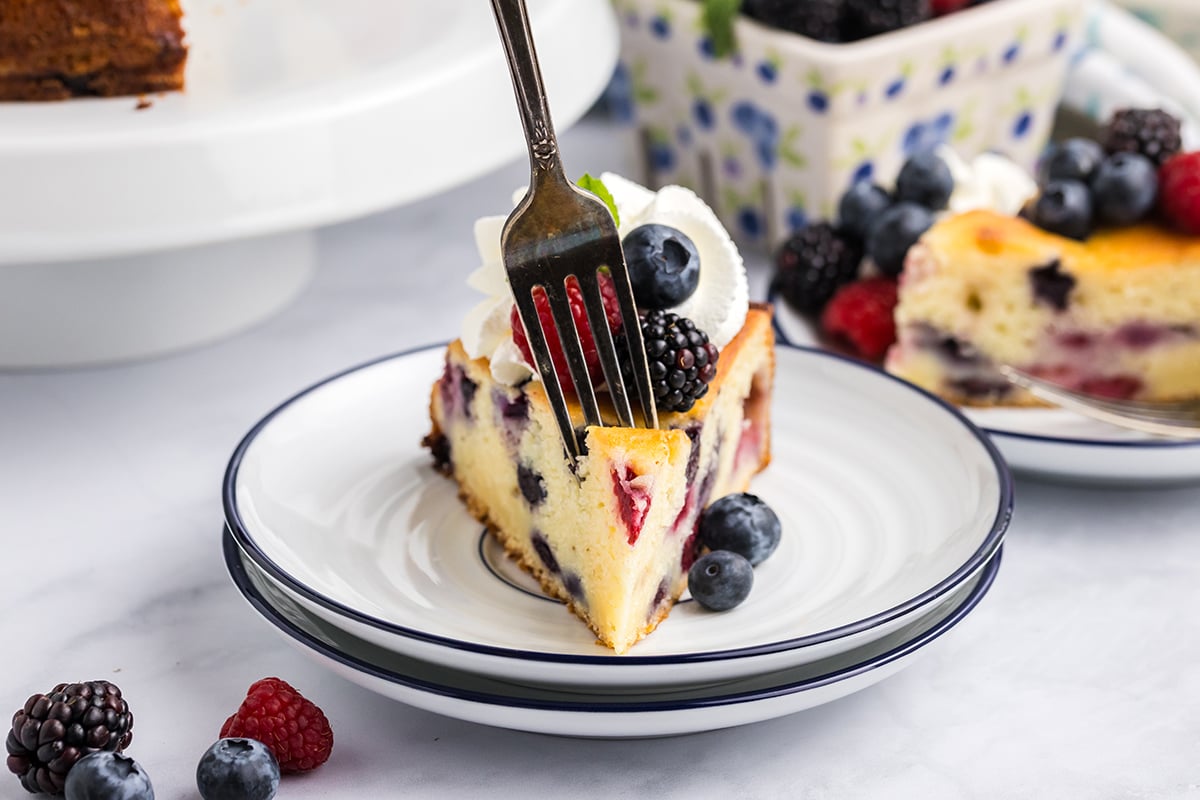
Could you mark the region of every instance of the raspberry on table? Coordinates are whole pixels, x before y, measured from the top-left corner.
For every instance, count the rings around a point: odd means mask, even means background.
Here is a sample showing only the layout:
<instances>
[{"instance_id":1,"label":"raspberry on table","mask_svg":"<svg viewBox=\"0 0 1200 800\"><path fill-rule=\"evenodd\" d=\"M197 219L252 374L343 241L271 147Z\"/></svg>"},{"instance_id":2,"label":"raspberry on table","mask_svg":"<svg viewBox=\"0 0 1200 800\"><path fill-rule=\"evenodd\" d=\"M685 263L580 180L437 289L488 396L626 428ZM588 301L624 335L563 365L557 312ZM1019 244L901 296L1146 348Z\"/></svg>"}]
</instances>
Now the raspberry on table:
<instances>
[{"instance_id":1,"label":"raspberry on table","mask_svg":"<svg viewBox=\"0 0 1200 800\"><path fill-rule=\"evenodd\" d=\"M776 256L775 286L789 304L801 313L819 313L839 287L851 281L857 276L862 256L862 248L855 240L838 232L828 222L810 224L794 233L780 248Z\"/></svg>"},{"instance_id":2,"label":"raspberry on table","mask_svg":"<svg viewBox=\"0 0 1200 800\"><path fill-rule=\"evenodd\" d=\"M1194 235L1200 235L1200 152L1191 152L1177 155L1166 162L1159 170L1159 185L1158 206L1164 217L1175 227L1183 232Z\"/></svg>"},{"instance_id":3,"label":"raspberry on table","mask_svg":"<svg viewBox=\"0 0 1200 800\"><path fill-rule=\"evenodd\" d=\"M106 681L93 681L84 683L58 684L49 693L32 695L14 715L6 741L7 767L18 776L23 787L31 793L62 794L70 770L85 756L101 751L122 752L132 741L133 718L118 686Z\"/></svg>"},{"instance_id":4,"label":"raspberry on table","mask_svg":"<svg viewBox=\"0 0 1200 800\"><path fill-rule=\"evenodd\" d=\"M857 281L841 288L826 307L822 317L822 328L826 334L851 345L857 354L874 361L880 361L897 338L893 313L898 300L897 283L887 278L876 277Z\"/></svg>"},{"instance_id":5,"label":"raspberry on table","mask_svg":"<svg viewBox=\"0 0 1200 800\"><path fill-rule=\"evenodd\" d=\"M1161 166L1170 158L1180 152L1182 144L1180 119L1160 109L1124 109L1115 112L1102 132L1102 143L1107 153L1128 152L1139 153L1148 158L1157 166Z\"/></svg>"},{"instance_id":6,"label":"raspberry on table","mask_svg":"<svg viewBox=\"0 0 1200 800\"><path fill-rule=\"evenodd\" d=\"M593 386L599 386L604 380L600 358L588 320L581 289L573 279L566 284L566 293L583 352L586 364ZM534 301L559 382L565 394L574 395L574 386L550 307L549 300L542 291L534 292ZM610 329L615 337L623 329L619 304L611 278L602 274L598 282ZM525 329L515 304L510 319L514 341L526 362L536 370L536 365Z\"/></svg>"},{"instance_id":7,"label":"raspberry on table","mask_svg":"<svg viewBox=\"0 0 1200 800\"><path fill-rule=\"evenodd\" d=\"M220 738L248 738L260 741L270 749L284 773L306 772L320 766L329 758L333 743L333 733L326 717L320 709L291 686L279 678L269 677L253 683L238 711L226 720L220 731Z\"/></svg>"}]
</instances>

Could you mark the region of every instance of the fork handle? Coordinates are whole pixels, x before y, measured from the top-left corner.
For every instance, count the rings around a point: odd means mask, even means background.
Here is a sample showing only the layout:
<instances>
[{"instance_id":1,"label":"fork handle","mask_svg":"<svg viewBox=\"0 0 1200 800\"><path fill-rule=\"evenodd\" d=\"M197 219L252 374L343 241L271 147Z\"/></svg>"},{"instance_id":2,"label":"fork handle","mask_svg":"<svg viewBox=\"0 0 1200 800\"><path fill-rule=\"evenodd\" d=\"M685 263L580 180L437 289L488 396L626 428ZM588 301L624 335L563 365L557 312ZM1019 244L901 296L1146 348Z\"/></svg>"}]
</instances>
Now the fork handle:
<instances>
[{"instance_id":1,"label":"fork handle","mask_svg":"<svg viewBox=\"0 0 1200 800\"><path fill-rule=\"evenodd\" d=\"M491 0L499 31L505 50L528 147L534 182L546 177L566 180L552 123L524 0Z\"/></svg>"}]
</instances>

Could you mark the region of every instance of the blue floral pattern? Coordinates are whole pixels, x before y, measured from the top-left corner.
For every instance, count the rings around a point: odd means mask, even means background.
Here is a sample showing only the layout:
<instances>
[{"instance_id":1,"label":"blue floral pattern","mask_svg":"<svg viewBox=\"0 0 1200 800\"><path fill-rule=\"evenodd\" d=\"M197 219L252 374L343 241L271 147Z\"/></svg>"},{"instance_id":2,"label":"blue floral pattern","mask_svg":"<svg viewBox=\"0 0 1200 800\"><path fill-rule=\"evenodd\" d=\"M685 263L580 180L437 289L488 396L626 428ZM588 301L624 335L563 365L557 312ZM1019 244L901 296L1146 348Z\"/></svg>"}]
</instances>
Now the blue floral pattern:
<instances>
[{"instance_id":1,"label":"blue floral pattern","mask_svg":"<svg viewBox=\"0 0 1200 800\"><path fill-rule=\"evenodd\" d=\"M729 229L742 238L775 246L791 230L834 213L837 199L851 181L870 178L889 182L908 155L949 143L965 157L993 148L1030 167L1045 142L1069 58L1081 39L1085 0L1045 0L1022 15L990 16L986 8L969 16L978 23L954 26L944 41L912 48L902 34L864 49L862 59L826 58L820 48L796 46L796 35L736 22L737 50L719 59L700 19L702 4L691 0L613 0L622 24L622 63L607 94L616 119L627 120L632 105L634 124L642 130L651 184L681 183L698 178L715 186L715 196L707 198Z\"/></svg>"}]
</instances>

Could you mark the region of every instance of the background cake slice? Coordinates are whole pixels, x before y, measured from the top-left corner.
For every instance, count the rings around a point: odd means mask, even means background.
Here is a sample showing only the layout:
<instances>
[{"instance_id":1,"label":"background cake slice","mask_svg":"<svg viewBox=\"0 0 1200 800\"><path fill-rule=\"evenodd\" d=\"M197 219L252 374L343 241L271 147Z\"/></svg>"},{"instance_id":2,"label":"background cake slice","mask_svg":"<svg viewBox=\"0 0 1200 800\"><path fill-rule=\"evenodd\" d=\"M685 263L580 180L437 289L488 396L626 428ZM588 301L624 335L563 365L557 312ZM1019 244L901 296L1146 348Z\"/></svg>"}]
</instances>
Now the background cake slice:
<instances>
[{"instance_id":1,"label":"background cake slice","mask_svg":"<svg viewBox=\"0 0 1200 800\"><path fill-rule=\"evenodd\" d=\"M591 627L600 641L620 654L657 626L687 586L687 571L696 555L696 528L700 512L712 499L747 488L750 478L769 462L769 402L774 366L771 314L765 307L751 308L739 334L721 350L717 374L708 392L688 411L661 414L660 429L588 428L585 440L587 455L569 464L541 382L533 380L515 388L496 381L487 358L471 359L458 341L448 346L445 373L434 386L431 401L432 432L426 440L442 470L456 480L469 510L486 524L514 559Z\"/></svg>"},{"instance_id":2,"label":"background cake slice","mask_svg":"<svg viewBox=\"0 0 1200 800\"><path fill-rule=\"evenodd\" d=\"M1030 404L1036 401L1011 387L993 368L1004 362L1073 389L1104 396L1150 400L1175 400L1200 397L1200 238L1174 232L1152 222L1101 230L1081 242L1047 232L1020 218L979 211L948 217L930 229L910 251L901 281L896 316L898 339L886 358L889 371L956 402L968 404Z\"/></svg>"},{"instance_id":3,"label":"background cake slice","mask_svg":"<svg viewBox=\"0 0 1200 800\"><path fill-rule=\"evenodd\" d=\"M0 0L0 101L27 100L57 100L83 96L114 96L178 90L183 88L186 50L181 22L182 13L178 0Z\"/></svg>"}]
</instances>

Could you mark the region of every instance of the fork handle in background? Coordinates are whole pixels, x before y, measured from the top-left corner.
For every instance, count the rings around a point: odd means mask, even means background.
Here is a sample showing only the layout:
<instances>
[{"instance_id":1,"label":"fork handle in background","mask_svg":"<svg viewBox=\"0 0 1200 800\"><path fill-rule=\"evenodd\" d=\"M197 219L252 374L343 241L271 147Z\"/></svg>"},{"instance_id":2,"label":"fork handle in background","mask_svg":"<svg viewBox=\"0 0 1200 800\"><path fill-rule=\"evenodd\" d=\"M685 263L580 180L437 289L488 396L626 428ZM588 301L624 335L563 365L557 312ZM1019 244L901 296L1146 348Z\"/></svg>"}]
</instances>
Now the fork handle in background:
<instances>
[{"instance_id":1,"label":"fork handle in background","mask_svg":"<svg viewBox=\"0 0 1200 800\"><path fill-rule=\"evenodd\" d=\"M531 184L540 183L546 177L566 181L541 75L524 0L492 0L493 9L511 73L519 111L529 150L532 176Z\"/></svg>"}]
</instances>

